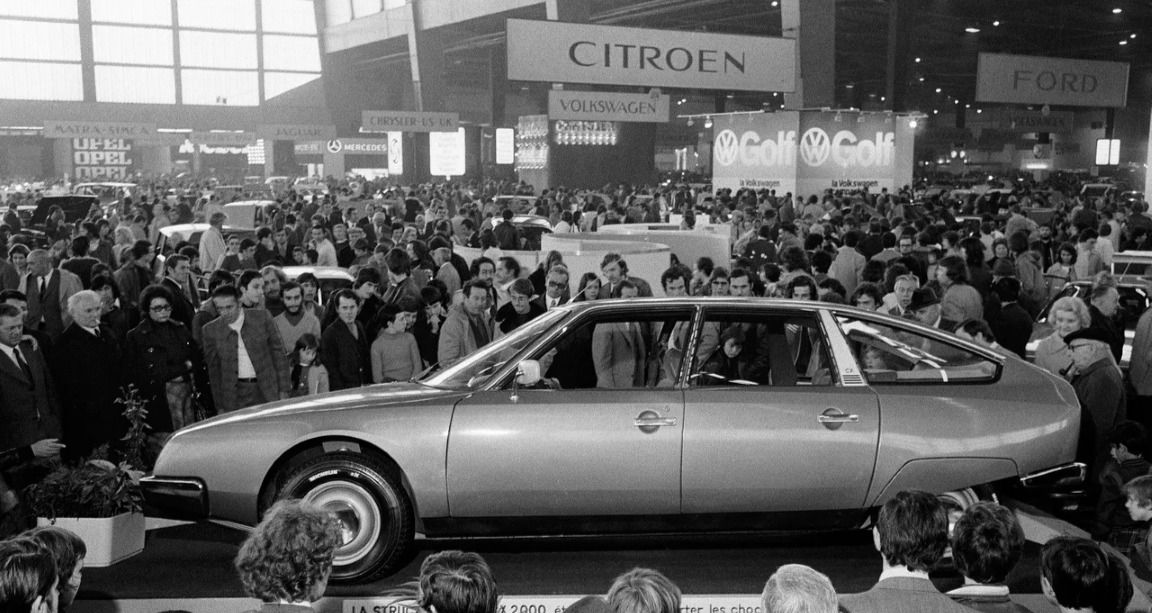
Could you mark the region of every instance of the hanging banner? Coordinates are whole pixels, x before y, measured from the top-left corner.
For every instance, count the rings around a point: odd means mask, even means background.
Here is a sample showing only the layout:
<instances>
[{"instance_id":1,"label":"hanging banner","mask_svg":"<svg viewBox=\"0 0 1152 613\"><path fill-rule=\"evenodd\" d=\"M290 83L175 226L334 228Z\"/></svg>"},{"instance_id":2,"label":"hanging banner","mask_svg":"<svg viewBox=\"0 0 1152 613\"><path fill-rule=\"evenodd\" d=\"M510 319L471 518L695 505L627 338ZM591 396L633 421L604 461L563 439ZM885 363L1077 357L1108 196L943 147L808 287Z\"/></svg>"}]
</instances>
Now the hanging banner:
<instances>
[{"instance_id":1,"label":"hanging banner","mask_svg":"<svg viewBox=\"0 0 1152 613\"><path fill-rule=\"evenodd\" d=\"M884 188L893 191L906 184L911 184L913 165L912 149L914 129L908 127L907 122L889 114L875 113L801 112L797 140L798 189L800 194L818 194L827 189L840 190L854 190L867 189L875 193Z\"/></svg>"},{"instance_id":2,"label":"hanging banner","mask_svg":"<svg viewBox=\"0 0 1152 613\"><path fill-rule=\"evenodd\" d=\"M52 139L85 137L102 138L146 138L156 134L156 124L144 123L71 121L48 120L44 122L44 137Z\"/></svg>"},{"instance_id":3,"label":"hanging banner","mask_svg":"<svg viewBox=\"0 0 1152 613\"><path fill-rule=\"evenodd\" d=\"M245 147L256 143L257 137L255 133L249 132L224 132L202 131L194 131L189 134L187 139L196 144L218 146Z\"/></svg>"},{"instance_id":4,"label":"hanging banner","mask_svg":"<svg viewBox=\"0 0 1152 613\"><path fill-rule=\"evenodd\" d=\"M670 96L666 95L632 94L626 93L549 90L549 102L548 113L551 120L578 120L665 123L669 121L670 109Z\"/></svg>"},{"instance_id":5,"label":"hanging banner","mask_svg":"<svg viewBox=\"0 0 1152 613\"><path fill-rule=\"evenodd\" d=\"M272 124L261 126L259 132L262 138L273 140L331 139L336 137L336 130L334 125L296 125Z\"/></svg>"},{"instance_id":6,"label":"hanging banner","mask_svg":"<svg viewBox=\"0 0 1152 613\"><path fill-rule=\"evenodd\" d=\"M795 112L779 112L716 119L714 124L713 159L713 183L716 189L728 188L734 192L742 188L776 190L777 194L796 193L796 140L799 115Z\"/></svg>"},{"instance_id":7,"label":"hanging banner","mask_svg":"<svg viewBox=\"0 0 1152 613\"><path fill-rule=\"evenodd\" d=\"M73 176L79 180L127 180L134 174L135 159L132 155L133 141L126 139L92 138L74 138L71 142L72 148Z\"/></svg>"},{"instance_id":8,"label":"hanging banner","mask_svg":"<svg viewBox=\"0 0 1152 613\"><path fill-rule=\"evenodd\" d=\"M1017 55L980 53L978 59L976 101L1027 104L1043 104L1065 106L1122 107L1126 106L1129 72L1129 63Z\"/></svg>"},{"instance_id":9,"label":"hanging banner","mask_svg":"<svg viewBox=\"0 0 1152 613\"><path fill-rule=\"evenodd\" d=\"M444 176L448 177L464 175L466 166L466 142L464 129L460 128L455 132L430 132L429 137L429 164L430 174L437 177Z\"/></svg>"},{"instance_id":10,"label":"hanging banner","mask_svg":"<svg viewBox=\"0 0 1152 613\"><path fill-rule=\"evenodd\" d=\"M332 139L326 142L325 148L328 153L358 154L365 155L385 155L388 151L388 145L386 139L372 139L343 138L339 139Z\"/></svg>"},{"instance_id":11,"label":"hanging banner","mask_svg":"<svg viewBox=\"0 0 1152 613\"><path fill-rule=\"evenodd\" d=\"M362 114L361 132L386 132L390 131L413 132L430 132L437 131L454 132L459 126L459 113L429 112L385 111L364 110Z\"/></svg>"},{"instance_id":12,"label":"hanging banner","mask_svg":"<svg viewBox=\"0 0 1152 613\"><path fill-rule=\"evenodd\" d=\"M388 170L389 174L394 176L403 174L403 160L404 152L402 132L396 131L391 131L387 133L388 150Z\"/></svg>"},{"instance_id":13,"label":"hanging banner","mask_svg":"<svg viewBox=\"0 0 1152 613\"><path fill-rule=\"evenodd\" d=\"M750 91L795 91L796 42L791 39L709 33L693 31L675 31L516 19L508 19L506 27L508 79L512 80Z\"/></svg>"}]
</instances>

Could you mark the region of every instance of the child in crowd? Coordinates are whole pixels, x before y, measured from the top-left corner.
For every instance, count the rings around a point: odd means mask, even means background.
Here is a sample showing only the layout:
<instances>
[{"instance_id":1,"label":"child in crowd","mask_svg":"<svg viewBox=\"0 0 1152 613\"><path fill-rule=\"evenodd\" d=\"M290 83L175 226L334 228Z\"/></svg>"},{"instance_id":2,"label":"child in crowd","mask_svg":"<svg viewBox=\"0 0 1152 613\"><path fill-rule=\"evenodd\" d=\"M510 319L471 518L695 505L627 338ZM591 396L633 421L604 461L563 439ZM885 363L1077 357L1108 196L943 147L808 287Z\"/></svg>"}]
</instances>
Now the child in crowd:
<instances>
[{"instance_id":1,"label":"child in crowd","mask_svg":"<svg viewBox=\"0 0 1152 613\"><path fill-rule=\"evenodd\" d=\"M1123 491L1126 497L1125 507L1131 520L1143 529L1144 539L1134 545L1130 556L1135 572L1142 578L1147 579L1152 576L1152 535L1148 531L1148 522L1152 520L1152 476L1144 475L1131 480L1123 485Z\"/></svg>"},{"instance_id":2,"label":"child in crowd","mask_svg":"<svg viewBox=\"0 0 1152 613\"><path fill-rule=\"evenodd\" d=\"M374 383L398 381L407 381L422 370L423 366L418 345L414 335L407 329L415 322L417 305L414 301L403 300L404 306L389 303L379 310L379 324L383 326L370 348L372 372L372 379Z\"/></svg>"},{"instance_id":3,"label":"child in crowd","mask_svg":"<svg viewBox=\"0 0 1152 613\"><path fill-rule=\"evenodd\" d=\"M318 359L319 340L313 333L304 333L297 341L292 354L291 397L297 397L327 392L329 391L328 372Z\"/></svg>"},{"instance_id":4,"label":"child in crowd","mask_svg":"<svg viewBox=\"0 0 1152 613\"><path fill-rule=\"evenodd\" d=\"M1099 476L1100 495L1096 508L1095 536L1100 540L1106 540L1123 554L1130 557L1132 548L1143 539L1146 529L1131 519L1123 507L1125 498L1124 484L1137 477L1148 474L1152 465L1143 457L1147 439L1146 431L1142 425L1133 421L1124 421L1117 425L1109 435L1111 459L1102 467Z\"/></svg>"}]
</instances>

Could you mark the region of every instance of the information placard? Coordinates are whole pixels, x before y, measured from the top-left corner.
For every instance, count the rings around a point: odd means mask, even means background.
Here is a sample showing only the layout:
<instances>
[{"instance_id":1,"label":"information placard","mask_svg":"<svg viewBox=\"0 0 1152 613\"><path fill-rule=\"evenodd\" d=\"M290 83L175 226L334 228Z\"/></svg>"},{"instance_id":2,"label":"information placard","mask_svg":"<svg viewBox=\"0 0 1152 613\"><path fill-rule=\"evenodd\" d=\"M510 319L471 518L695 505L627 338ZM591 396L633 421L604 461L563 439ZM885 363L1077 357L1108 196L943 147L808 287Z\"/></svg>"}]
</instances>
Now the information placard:
<instances>
[{"instance_id":1,"label":"information placard","mask_svg":"<svg viewBox=\"0 0 1152 613\"><path fill-rule=\"evenodd\" d=\"M453 132L429 132L429 167L431 175L439 177L461 176L465 173L466 163L466 145L465 132L462 127Z\"/></svg>"},{"instance_id":2,"label":"information placard","mask_svg":"<svg viewBox=\"0 0 1152 613\"><path fill-rule=\"evenodd\" d=\"M1102 107L1125 107L1129 75L1129 63L1004 54L979 53L976 100L982 102Z\"/></svg>"},{"instance_id":3,"label":"information placard","mask_svg":"<svg viewBox=\"0 0 1152 613\"><path fill-rule=\"evenodd\" d=\"M577 120L664 123L668 122L670 113L670 97L666 95L633 94L628 93L549 90L549 118L555 120Z\"/></svg>"}]
</instances>

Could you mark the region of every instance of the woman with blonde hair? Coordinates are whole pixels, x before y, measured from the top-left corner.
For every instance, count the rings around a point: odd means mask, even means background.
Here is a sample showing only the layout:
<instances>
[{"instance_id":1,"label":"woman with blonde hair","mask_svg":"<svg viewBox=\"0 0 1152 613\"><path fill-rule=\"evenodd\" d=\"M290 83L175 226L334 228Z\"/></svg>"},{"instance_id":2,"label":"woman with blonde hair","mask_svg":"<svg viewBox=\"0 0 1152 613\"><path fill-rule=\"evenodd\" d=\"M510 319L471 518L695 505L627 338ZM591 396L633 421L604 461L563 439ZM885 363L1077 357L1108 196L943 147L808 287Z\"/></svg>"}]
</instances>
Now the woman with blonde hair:
<instances>
[{"instance_id":1,"label":"woman with blonde hair","mask_svg":"<svg viewBox=\"0 0 1152 613\"><path fill-rule=\"evenodd\" d=\"M681 593L678 587L665 576L656 570L644 568L635 568L616 578L605 597L613 613L676 613L680 612Z\"/></svg>"},{"instance_id":2,"label":"woman with blonde hair","mask_svg":"<svg viewBox=\"0 0 1152 613\"><path fill-rule=\"evenodd\" d=\"M1034 364L1054 374L1067 377L1068 371L1072 364L1071 352L1063 340L1068 334L1090 326L1091 318L1087 305L1080 298L1073 296L1066 296L1055 301L1049 309L1047 320L1054 332L1040 341L1036 348Z\"/></svg>"}]
</instances>

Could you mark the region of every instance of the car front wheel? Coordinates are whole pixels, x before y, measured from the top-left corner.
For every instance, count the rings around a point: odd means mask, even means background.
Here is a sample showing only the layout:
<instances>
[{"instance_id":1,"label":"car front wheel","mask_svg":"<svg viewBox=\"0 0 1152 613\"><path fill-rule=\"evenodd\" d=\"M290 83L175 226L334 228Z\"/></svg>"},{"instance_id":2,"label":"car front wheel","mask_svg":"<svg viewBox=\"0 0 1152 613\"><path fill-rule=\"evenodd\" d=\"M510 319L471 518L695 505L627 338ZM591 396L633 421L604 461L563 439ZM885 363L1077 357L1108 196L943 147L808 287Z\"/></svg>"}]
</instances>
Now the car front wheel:
<instances>
[{"instance_id":1,"label":"car front wheel","mask_svg":"<svg viewBox=\"0 0 1152 613\"><path fill-rule=\"evenodd\" d=\"M411 502L394 469L375 458L359 454L337 453L314 458L294 468L284 478L275 498L298 498L312 503L332 513L340 522L343 542L335 553L331 580L336 583L363 583L393 573L407 562L414 538L414 520Z\"/></svg>"}]
</instances>

